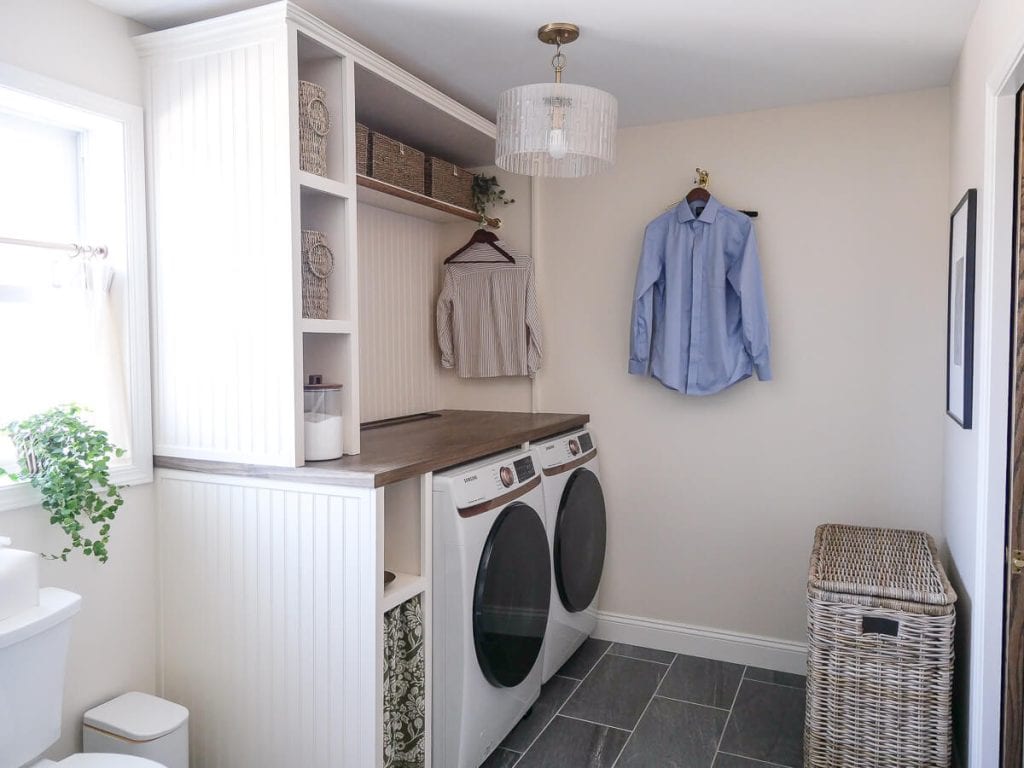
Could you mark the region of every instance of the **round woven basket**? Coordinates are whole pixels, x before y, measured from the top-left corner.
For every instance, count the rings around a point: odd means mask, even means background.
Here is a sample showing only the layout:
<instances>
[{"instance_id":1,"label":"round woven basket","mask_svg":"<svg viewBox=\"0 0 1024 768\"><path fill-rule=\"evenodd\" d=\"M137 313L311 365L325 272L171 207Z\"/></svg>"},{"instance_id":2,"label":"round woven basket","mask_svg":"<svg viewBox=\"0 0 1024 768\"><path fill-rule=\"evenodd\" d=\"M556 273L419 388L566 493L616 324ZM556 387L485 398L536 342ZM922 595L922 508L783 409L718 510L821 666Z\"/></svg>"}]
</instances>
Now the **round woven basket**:
<instances>
[{"instance_id":1,"label":"round woven basket","mask_svg":"<svg viewBox=\"0 0 1024 768\"><path fill-rule=\"evenodd\" d=\"M334 270L335 262L333 253L327 244L326 236L321 232L313 230L301 230L302 254L302 317L314 319L327 319L329 312L329 296L328 279Z\"/></svg>"},{"instance_id":2,"label":"round woven basket","mask_svg":"<svg viewBox=\"0 0 1024 768\"><path fill-rule=\"evenodd\" d=\"M316 83L299 80L299 128L300 150L300 169L321 176L327 176L327 139L331 126L331 117L327 106L325 89Z\"/></svg>"}]
</instances>

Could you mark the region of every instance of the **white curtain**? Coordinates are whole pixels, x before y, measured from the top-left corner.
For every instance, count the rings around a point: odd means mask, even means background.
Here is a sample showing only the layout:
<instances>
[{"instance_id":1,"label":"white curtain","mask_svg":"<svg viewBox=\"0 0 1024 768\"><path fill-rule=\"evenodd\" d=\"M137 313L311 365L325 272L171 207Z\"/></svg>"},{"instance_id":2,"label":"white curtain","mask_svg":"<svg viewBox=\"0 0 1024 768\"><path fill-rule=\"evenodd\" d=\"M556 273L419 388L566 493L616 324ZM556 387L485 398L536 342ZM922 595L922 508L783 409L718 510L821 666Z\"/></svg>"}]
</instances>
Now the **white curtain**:
<instances>
[{"instance_id":1,"label":"white curtain","mask_svg":"<svg viewBox=\"0 0 1024 768\"><path fill-rule=\"evenodd\" d=\"M59 264L55 284L57 290L51 295L56 301L56 315L61 318L62 347L66 350L66 396L60 402L74 401L89 408L88 420L109 433L111 441L120 448L130 449L131 426L129 405L125 383L121 328L112 293L115 272L105 259L76 256Z\"/></svg>"},{"instance_id":2,"label":"white curtain","mask_svg":"<svg viewBox=\"0 0 1024 768\"><path fill-rule=\"evenodd\" d=\"M41 257L39 249L19 247L0 252L0 330L4 334L7 364L0 363L0 425L19 420L61 404L74 402L87 408L86 420L107 431L113 444L130 451L131 426L125 374L118 283L124 283L108 260L78 256ZM13 467L14 448L4 436L0 436L0 464Z\"/></svg>"}]
</instances>

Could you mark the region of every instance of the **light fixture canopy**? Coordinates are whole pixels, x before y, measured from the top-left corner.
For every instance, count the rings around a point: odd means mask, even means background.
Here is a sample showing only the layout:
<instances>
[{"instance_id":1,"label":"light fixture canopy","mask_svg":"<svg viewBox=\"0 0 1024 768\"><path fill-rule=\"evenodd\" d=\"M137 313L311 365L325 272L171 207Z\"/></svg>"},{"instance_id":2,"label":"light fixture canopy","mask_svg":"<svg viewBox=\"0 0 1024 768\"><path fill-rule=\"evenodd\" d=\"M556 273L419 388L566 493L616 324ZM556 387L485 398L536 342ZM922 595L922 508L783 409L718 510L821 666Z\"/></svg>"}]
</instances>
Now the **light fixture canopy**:
<instances>
[{"instance_id":1,"label":"light fixture canopy","mask_svg":"<svg viewBox=\"0 0 1024 768\"><path fill-rule=\"evenodd\" d=\"M525 85L504 91L498 99L496 165L513 173L532 176L579 177L606 170L614 163L617 102L613 95L593 87L562 83L562 75L567 61L560 47L576 40L580 33L579 27L564 21L541 26L537 34L542 42L557 46L552 62L556 77L554 82Z\"/></svg>"}]
</instances>

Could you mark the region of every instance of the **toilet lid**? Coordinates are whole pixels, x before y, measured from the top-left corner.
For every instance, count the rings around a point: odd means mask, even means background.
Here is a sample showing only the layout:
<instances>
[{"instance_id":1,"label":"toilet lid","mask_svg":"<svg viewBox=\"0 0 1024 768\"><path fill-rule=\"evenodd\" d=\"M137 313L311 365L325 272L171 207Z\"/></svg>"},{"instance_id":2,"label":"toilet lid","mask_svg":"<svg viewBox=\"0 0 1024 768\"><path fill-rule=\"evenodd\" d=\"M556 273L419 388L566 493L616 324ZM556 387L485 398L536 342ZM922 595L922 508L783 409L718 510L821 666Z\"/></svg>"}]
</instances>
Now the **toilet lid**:
<instances>
[{"instance_id":1,"label":"toilet lid","mask_svg":"<svg viewBox=\"0 0 1024 768\"><path fill-rule=\"evenodd\" d=\"M180 705L152 695L139 692L129 692L85 712L83 719L85 726L94 728L116 736L138 742L152 741L173 732L188 720L188 710Z\"/></svg>"},{"instance_id":2,"label":"toilet lid","mask_svg":"<svg viewBox=\"0 0 1024 768\"><path fill-rule=\"evenodd\" d=\"M56 764L61 768L164 768L161 764L141 757L117 754L98 753L74 754Z\"/></svg>"}]
</instances>

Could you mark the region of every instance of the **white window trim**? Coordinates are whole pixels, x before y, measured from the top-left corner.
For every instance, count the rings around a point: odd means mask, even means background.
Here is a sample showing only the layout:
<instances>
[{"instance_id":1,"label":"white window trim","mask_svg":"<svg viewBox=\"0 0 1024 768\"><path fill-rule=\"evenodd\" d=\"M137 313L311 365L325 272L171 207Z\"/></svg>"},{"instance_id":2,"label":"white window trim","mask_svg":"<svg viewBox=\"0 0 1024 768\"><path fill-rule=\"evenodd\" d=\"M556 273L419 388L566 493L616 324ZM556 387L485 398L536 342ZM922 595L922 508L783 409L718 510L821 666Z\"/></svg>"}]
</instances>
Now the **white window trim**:
<instances>
[{"instance_id":1,"label":"white window trim","mask_svg":"<svg viewBox=\"0 0 1024 768\"><path fill-rule=\"evenodd\" d=\"M132 463L111 469L111 480L120 485L132 486L153 482L153 465L149 317L148 259L146 227L143 111L141 107L123 102L12 66L0 63L0 86L81 109L121 123L124 127L125 147L127 235L130 249L126 282L128 333L127 366L130 378L127 384L132 424ZM41 495L27 481L0 488L0 511L38 505Z\"/></svg>"}]
</instances>

